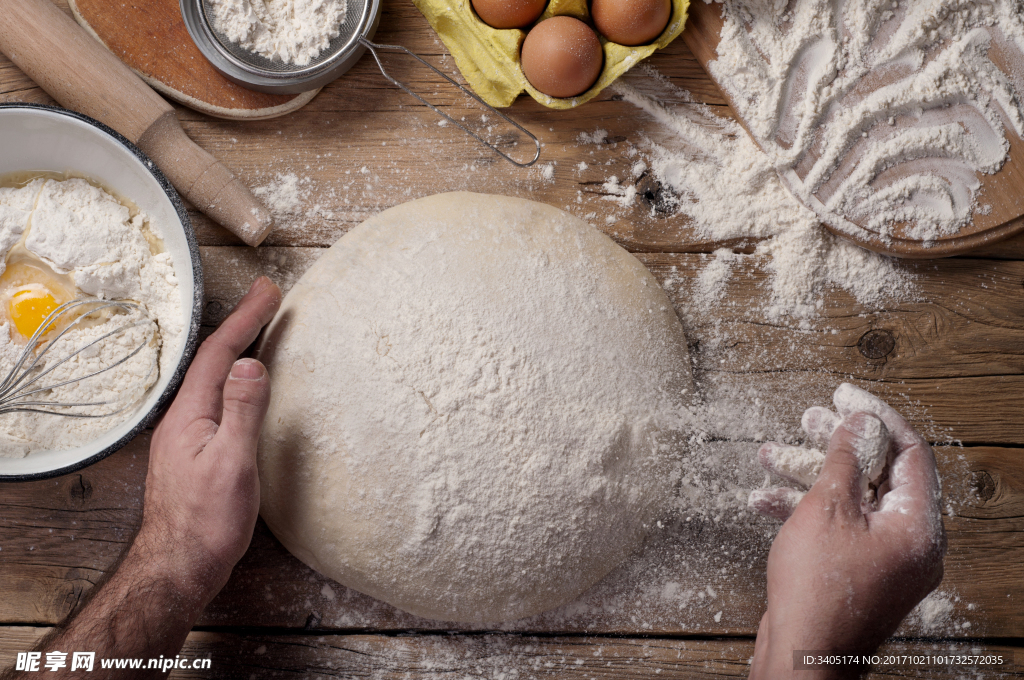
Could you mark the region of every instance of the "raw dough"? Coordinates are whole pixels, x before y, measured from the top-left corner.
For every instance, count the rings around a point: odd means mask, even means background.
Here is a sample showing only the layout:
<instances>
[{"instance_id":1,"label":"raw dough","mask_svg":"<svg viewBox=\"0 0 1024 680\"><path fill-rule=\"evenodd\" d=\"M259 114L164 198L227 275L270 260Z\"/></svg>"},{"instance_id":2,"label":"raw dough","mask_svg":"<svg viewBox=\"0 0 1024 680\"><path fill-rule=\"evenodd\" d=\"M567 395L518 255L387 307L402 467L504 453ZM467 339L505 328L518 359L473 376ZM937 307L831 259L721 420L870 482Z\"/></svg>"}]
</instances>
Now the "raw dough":
<instances>
[{"instance_id":1,"label":"raw dough","mask_svg":"<svg viewBox=\"0 0 1024 680\"><path fill-rule=\"evenodd\" d=\"M259 454L263 517L279 540L299 559L341 583L423 617L461 622L498 622L529 616L573 600L625 559L641 543L651 523L666 509L675 481L665 450L692 381L684 333L668 298L651 274L631 255L584 222L550 206L502 196L452 192L407 203L373 217L342 238L296 283L257 353L271 371L273 395Z\"/></svg>"}]
</instances>

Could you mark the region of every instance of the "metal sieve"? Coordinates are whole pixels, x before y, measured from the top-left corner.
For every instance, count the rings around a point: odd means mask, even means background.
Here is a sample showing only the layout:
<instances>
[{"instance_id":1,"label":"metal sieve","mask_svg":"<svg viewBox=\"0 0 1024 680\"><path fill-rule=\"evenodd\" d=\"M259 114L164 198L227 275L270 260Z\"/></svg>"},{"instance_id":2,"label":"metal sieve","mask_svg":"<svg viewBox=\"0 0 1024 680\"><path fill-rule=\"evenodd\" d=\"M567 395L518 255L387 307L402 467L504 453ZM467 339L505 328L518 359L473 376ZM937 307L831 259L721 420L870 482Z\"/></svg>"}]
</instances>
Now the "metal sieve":
<instances>
[{"instance_id":1,"label":"metal sieve","mask_svg":"<svg viewBox=\"0 0 1024 680\"><path fill-rule=\"evenodd\" d=\"M382 74L392 83L505 159L519 167L529 167L539 159L541 146L536 136L508 116L486 103L472 91L403 46L378 44L371 41L378 27L382 0L347 0L345 20L340 27L338 36L313 60L305 66L290 65L278 60L271 60L242 48L214 28L209 15L209 0L180 0L181 11L187 30L200 51L223 76L242 87L274 94L294 94L322 87L344 74L360 59L366 50L370 50ZM481 106L528 136L534 143L536 150L534 157L528 162L516 161L495 145L481 137L473 130L432 104L388 73L380 59L378 51L397 51L412 57L470 97Z\"/></svg>"}]
</instances>

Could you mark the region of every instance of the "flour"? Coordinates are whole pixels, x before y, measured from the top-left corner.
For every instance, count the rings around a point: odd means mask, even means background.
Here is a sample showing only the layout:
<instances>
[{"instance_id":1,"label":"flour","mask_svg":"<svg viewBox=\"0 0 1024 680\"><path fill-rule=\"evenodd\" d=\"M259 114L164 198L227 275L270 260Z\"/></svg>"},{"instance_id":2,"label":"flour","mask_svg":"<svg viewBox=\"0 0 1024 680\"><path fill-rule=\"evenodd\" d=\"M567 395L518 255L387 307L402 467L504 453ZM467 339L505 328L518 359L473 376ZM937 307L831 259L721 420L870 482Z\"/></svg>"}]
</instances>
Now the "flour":
<instances>
[{"instance_id":1,"label":"flour","mask_svg":"<svg viewBox=\"0 0 1024 680\"><path fill-rule=\"evenodd\" d=\"M964 617L963 611L975 611L978 605L964 602L961 596L944 584L941 588L935 590L922 600L907 617L907 624L929 636L940 637L952 637L969 632L973 636L980 636L983 631L975 629L971 622Z\"/></svg>"},{"instance_id":2,"label":"flour","mask_svg":"<svg viewBox=\"0 0 1024 680\"><path fill-rule=\"evenodd\" d=\"M212 10L212 22L215 29L243 48L257 53L269 59L304 67L320 55L339 34L346 15L346 0L210 0L209 5Z\"/></svg>"},{"instance_id":3,"label":"flour","mask_svg":"<svg viewBox=\"0 0 1024 680\"><path fill-rule=\"evenodd\" d=\"M50 356L65 357L119 326L140 320L141 325L105 339L54 371L51 384L82 376L110 365L139 345L144 349L122 365L91 379L59 388L46 397L63 402L113 401L117 405L86 408L85 413L105 413L138 402L162 372L171 372L185 331L172 261L168 252L153 253L144 229L158 236L145 214L130 215L129 209L104 191L79 178L62 181L37 179L20 189L0 188L0 243L8 247L2 252L5 265L13 257L34 259L51 270L55 276L67 278L80 293L103 300L122 299L140 303L156 326L137 313L122 314L103 323L72 328L54 347ZM31 413L0 414L0 456L23 456L33 451L63 449L81 445L130 417L134 411L130 408L115 416L92 419L75 419ZM0 376L7 373L25 347L3 311L0 315Z\"/></svg>"},{"instance_id":4,"label":"flour","mask_svg":"<svg viewBox=\"0 0 1024 680\"><path fill-rule=\"evenodd\" d=\"M854 444L854 453L857 459L862 475L862 479L874 483L878 481L882 474L887 463L891 444L890 434L882 421L877 418L863 418L857 428L844 421L845 426L855 435Z\"/></svg>"},{"instance_id":5,"label":"flour","mask_svg":"<svg viewBox=\"0 0 1024 680\"><path fill-rule=\"evenodd\" d=\"M805 325L820 315L822 295L829 285L839 286L867 305L913 296L912 278L892 259L872 253L825 231L815 213L802 205L783 184L770 160L736 122L716 115L706 107L692 104L669 108L631 84L620 83L615 86L624 97L655 119L672 137L670 141L650 145L650 172L677 196L670 207L688 218L700 236L710 240L759 239L754 255L763 259L770 274L770 294L763 309L771 321L789 317ZM732 267L742 259L729 249L719 249L701 274L690 300L695 310L707 310L720 301ZM653 88L686 100L688 95L675 90L656 73ZM614 194L618 180L613 176L604 187ZM622 190L620 201L632 200L629 192Z\"/></svg>"},{"instance_id":6,"label":"flour","mask_svg":"<svg viewBox=\"0 0 1024 680\"><path fill-rule=\"evenodd\" d=\"M34 183L24 188L12 188L0 189L0 252L5 254L21 240L28 223L38 190ZM6 258L0 261L0 275L6 268Z\"/></svg>"},{"instance_id":7,"label":"flour","mask_svg":"<svg viewBox=\"0 0 1024 680\"><path fill-rule=\"evenodd\" d=\"M313 180L308 176L301 177L293 172L276 174L273 179L253 189L254 194L262 200L271 212L276 227L290 229L305 227L314 219L329 219L333 217L333 212L325 208L312 197L315 188Z\"/></svg>"},{"instance_id":8,"label":"flour","mask_svg":"<svg viewBox=\"0 0 1024 680\"><path fill-rule=\"evenodd\" d=\"M766 457L770 462L772 471L783 475L798 482L808 488L813 484L821 470L825 459L825 453L818 449L783 445L769 445L769 452Z\"/></svg>"},{"instance_id":9,"label":"flour","mask_svg":"<svg viewBox=\"0 0 1024 680\"><path fill-rule=\"evenodd\" d=\"M893 236L896 225L907 223L905 235L926 242L955 232L989 210L978 202L979 174L991 174L1003 167L1009 148L1003 125L1024 134L1024 113L1019 98L1022 82L1017 68L1004 73L991 59L989 49L997 43L1009 54L1009 64L1019 64L1024 46L1024 25L1017 0L926 0L898 3L880 0L800 0L791 3L722 0L725 20L715 60L708 65L776 169L795 193L833 227L863 238Z\"/></svg>"}]
</instances>

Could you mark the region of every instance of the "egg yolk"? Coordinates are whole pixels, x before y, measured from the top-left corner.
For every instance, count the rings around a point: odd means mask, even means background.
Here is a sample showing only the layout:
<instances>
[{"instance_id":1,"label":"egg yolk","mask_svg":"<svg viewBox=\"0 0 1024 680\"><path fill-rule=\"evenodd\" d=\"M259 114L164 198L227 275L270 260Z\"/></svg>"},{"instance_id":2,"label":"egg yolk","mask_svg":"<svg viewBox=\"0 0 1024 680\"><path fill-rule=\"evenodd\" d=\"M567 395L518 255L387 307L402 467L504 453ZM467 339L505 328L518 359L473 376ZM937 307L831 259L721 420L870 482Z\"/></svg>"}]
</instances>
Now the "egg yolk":
<instances>
[{"instance_id":1,"label":"egg yolk","mask_svg":"<svg viewBox=\"0 0 1024 680\"><path fill-rule=\"evenodd\" d=\"M47 316L60 305L75 298L74 287L42 263L28 260L22 255L16 261L8 261L6 268L0 276L0 322L7 320L11 325L13 338L29 339L42 325ZM54 328L47 328L47 333Z\"/></svg>"},{"instance_id":2,"label":"egg yolk","mask_svg":"<svg viewBox=\"0 0 1024 680\"><path fill-rule=\"evenodd\" d=\"M15 328L23 337L28 338L32 337L42 325L46 318L59 304L54 294L45 287L37 285L16 291L12 294L8 306L8 311Z\"/></svg>"}]
</instances>

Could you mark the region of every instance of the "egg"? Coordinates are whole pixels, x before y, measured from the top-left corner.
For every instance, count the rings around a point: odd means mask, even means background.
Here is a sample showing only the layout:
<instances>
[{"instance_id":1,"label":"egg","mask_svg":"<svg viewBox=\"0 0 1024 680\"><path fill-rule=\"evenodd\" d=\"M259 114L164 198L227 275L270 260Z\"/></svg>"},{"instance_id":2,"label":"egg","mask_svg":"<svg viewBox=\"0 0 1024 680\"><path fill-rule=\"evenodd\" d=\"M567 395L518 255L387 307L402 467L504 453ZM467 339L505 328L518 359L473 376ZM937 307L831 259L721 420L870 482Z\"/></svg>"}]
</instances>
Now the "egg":
<instances>
[{"instance_id":1,"label":"egg","mask_svg":"<svg viewBox=\"0 0 1024 680\"><path fill-rule=\"evenodd\" d=\"M548 0L472 0L472 6L481 20L494 28L503 29L520 28L528 26L537 20L545 10Z\"/></svg>"},{"instance_id":2,"label":"egg","mask_svg":"<svg viewBox=\"0 0 1024 680\"><path fill-rule=\"evenodd\" d=\"M591 10L594 23L598 31L609 41L629 46L641 45L651 42L663 32L671 18L672 8L671 0L593 0Z\"/></svg>"},{"instance_id":3,"label":"egg","mask_svg":"<svg viewBox=\"0 0 1024 680\"><path fill-rule=\"evenodd\" d=\"M26 258L8 262L5 270L0 276L0 313L12 326L22 341L29 339L42 325L47 316L60 305L76 298L77 291L68 277L57 274L41 262L35 262Z\"/></svg>"},{"instance_id":4,"label":"egg","mask_svg":"<svg viewBox=\"0 0 1024 680\"><path fill-rule=\"evenodd\" d=\"M552 97L565 98L576 96L588 90L600 75L603 65L603 52L601 44L595 32L583 22L570 16L554 16L539 23L528 33L521 50L521 63L525 76L537 90Z\"/></svg>"}]
</instances>

